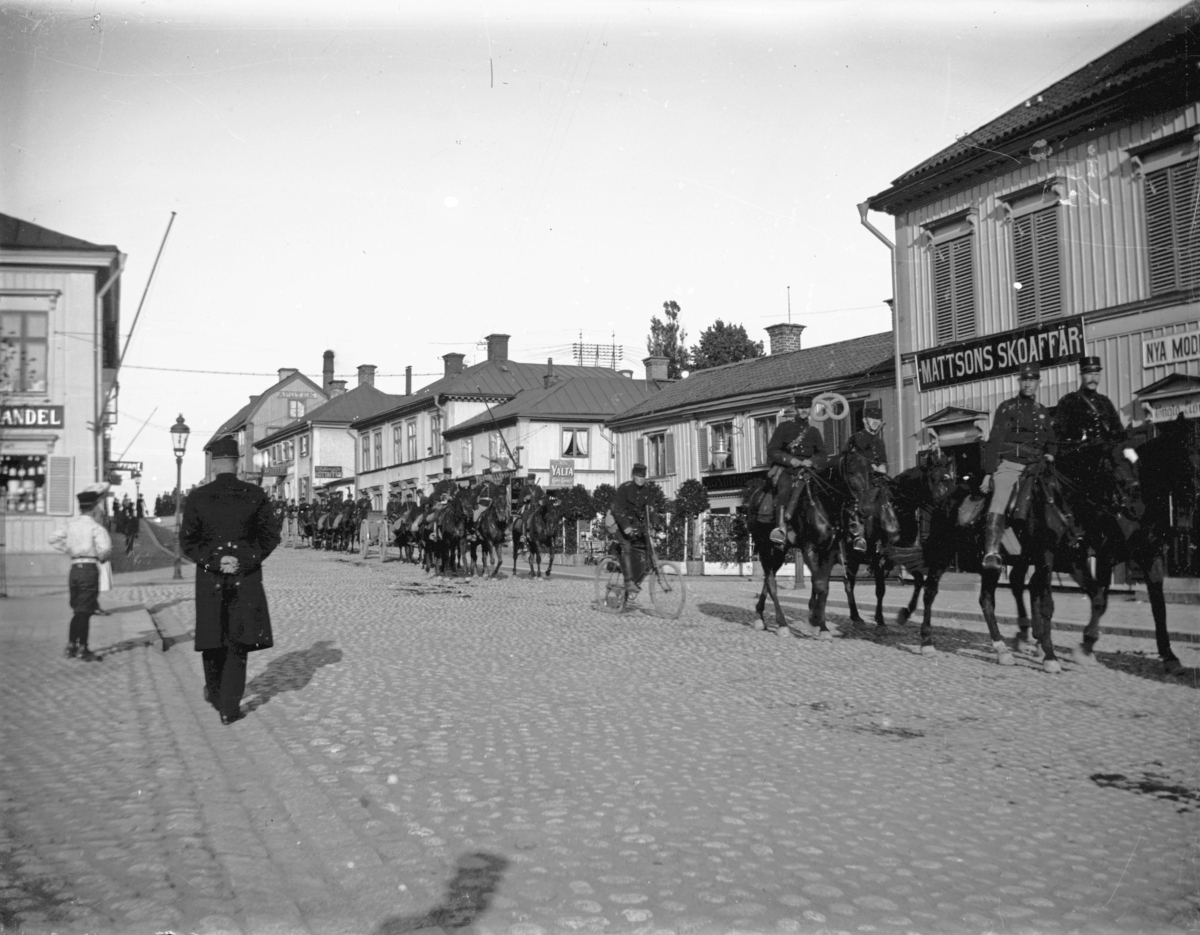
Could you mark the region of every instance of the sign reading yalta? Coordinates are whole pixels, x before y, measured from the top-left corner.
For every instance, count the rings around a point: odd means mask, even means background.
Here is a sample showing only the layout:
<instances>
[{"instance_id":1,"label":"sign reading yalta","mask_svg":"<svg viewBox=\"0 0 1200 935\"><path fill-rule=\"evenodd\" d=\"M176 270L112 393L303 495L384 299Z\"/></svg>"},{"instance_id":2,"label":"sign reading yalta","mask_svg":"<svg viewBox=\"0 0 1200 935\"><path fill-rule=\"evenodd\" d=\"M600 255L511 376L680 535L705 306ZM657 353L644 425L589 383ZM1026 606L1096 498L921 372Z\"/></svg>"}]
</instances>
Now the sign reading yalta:
<instances>
[{"instance_id":1,"label":"sign reading yalta","mask_svg":"<svg viewBox=\"0 0 1200 935\"><path fill-rule=\"evenodd\" d=\"M1200 329L1142 341L1143 368L1169 365L1188 360L1200 359Z\"/></svg>"},{"instance_id":2,"label":"sign reading yalta","mask_svg":"<svg viewBox=\"0 0 1200 935\"><path fill-rule=\"evenodd\" d=\"M575 483L574 470L575 465L573 460L550 460L549 487L573 487Z\"/></svg>"},{"instance_id":3,"label":"sign reading yalta","mask_svg":"<svg viewBox=\"0 0 1200 935\"><path fill-rule=\"evenodd\" d=\"M920 352L917 356L918 372L921 391L925 391L1015 373L1026 363L1036 363L1045 368L1077 360L1085 353L1083 316L1071 318L1049 321L1033 326Z\"/></svg>"},{"instance_id":4,"label":"sign reading yalta","mask_svg":"<svg viewBox=\"0 0 1200 935\"><path fill-rule=\"evenodd\" d=\"M0 408L0 427L11 428L62 428L64 424L64 406L17 406L5 405Z\"/></svg>"}]
</instances>

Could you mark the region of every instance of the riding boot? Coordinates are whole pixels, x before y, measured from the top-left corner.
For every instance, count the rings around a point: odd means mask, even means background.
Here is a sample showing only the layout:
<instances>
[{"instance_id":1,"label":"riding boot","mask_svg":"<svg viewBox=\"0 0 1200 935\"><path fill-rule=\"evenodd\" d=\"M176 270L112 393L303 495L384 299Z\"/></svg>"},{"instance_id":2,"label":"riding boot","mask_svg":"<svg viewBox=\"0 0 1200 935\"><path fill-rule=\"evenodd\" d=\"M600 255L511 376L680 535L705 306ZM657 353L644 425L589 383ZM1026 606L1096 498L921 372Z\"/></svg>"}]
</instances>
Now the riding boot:
<instances>
[{"instance_id":1,"label":"riding boot","mask_svg":"<svg viewBox=\"0 0 1200 935\"><path fill-rule=\"evenodd\" d=\"M1000 544L1005 528L1005 518L1003 514L993 513L988 513L985 522L984 553L982 565L984 569L999 570L1003 568L1003 563L1000 553Z\"/></svg>"},{"instance_id":2,"label":"riding boot","mask_svg":"<svg viewBox=\"0 0 1200 935\"><path fill-rule=\"evenodd\" d=\"M784 548L787 542L787 519L785 507L781 505L776 509L777 517L777 524L776 528L772 530L769 537L771 542L779 548Z\"/></svg>"}]
</instances>

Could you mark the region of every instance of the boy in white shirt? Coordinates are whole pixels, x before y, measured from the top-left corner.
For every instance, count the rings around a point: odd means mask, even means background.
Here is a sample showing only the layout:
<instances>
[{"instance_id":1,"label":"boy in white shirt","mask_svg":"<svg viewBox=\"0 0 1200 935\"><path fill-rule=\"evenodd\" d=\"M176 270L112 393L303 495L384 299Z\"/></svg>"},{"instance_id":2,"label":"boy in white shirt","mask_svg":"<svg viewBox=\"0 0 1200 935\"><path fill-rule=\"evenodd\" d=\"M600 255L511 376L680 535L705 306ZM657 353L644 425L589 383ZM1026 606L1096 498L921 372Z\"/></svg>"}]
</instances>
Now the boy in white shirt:
<instances>
[{"instance_id":1,"label":"boy in white shirt","mask_svg":"<svg viewBox=\"0 0 1200 935\"><path fill-rule=\"evenodd\" d=\"M64 654L69 658L78 657L86 661L99 660L88 648L90 618L98 609L100 563L109 559L112 549L111 538L102 523L105 496L109 488L109 483L95 483L76 494L81 513L50 536L49 543L58 550L67 553L71 559L69 582L70 603L73 613L69 629L69 642Z\"/></svg>"}]
</instances>

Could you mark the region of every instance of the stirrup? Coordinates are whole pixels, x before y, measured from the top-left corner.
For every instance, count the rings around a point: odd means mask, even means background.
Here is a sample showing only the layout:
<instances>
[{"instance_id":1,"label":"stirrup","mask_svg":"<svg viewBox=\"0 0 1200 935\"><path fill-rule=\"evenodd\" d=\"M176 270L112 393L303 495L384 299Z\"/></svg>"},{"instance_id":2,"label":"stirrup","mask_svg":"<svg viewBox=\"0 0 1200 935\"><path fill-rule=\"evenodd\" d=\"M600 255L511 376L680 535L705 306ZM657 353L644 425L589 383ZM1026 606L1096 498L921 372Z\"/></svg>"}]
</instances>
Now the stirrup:
<instances>
[{"instance_id":1,"label":"stirrup","mask_svg":"<svg viewBox=\"0 0 1200 935\"><path fill-rule=\"evenodd\" d=\"M859 536L854 539L853 546L853 550L860 552L867 552L867 544L864 536Z\"/></svg>"},{"instance_id":2,"label":"stirrup","mask_svg":"<svg viewBox=\"0 0 1200 935\"><path fill-rule=\"evenodd\" d=\"M769 536L770 541L775 545L782 548L787 542L787 531L781 527L776 527L771 532Z\"/></svg>"},{"instance_id":3,"label":"stirrup","mask_svg":"<svg viewBox=\"0 0 1200 935\"><path fill-rule=\"evenodd\" d=\"M984 555L981 565L985 568L999 570L1003 568L1003 560L998 552L989 552Z\"/></svg>"}]
</instances>

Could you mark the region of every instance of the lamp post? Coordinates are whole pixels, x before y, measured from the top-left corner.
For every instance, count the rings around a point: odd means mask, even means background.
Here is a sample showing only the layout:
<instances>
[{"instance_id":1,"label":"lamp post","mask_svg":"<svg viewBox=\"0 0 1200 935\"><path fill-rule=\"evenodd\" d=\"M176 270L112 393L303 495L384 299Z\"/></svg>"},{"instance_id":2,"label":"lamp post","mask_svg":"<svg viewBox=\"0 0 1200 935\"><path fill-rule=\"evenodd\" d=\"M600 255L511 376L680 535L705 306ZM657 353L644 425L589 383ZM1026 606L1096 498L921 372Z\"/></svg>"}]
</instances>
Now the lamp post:
<instances>
[{"instance_id":1,"label":"lamp post","mask_svg":"<svg viewBox=\"0 0 1200 935\"><path fill-rule=\"evenodd\" d=\"M177 464L177 480L175 502L176 549L173 579L182 579L181 567L182 561L180 531L181 533L181 479L182 463L186 448L190 429L184 422L183 416L180 414L170 431L173 448Z\"/></svg>"}]
</instances>

